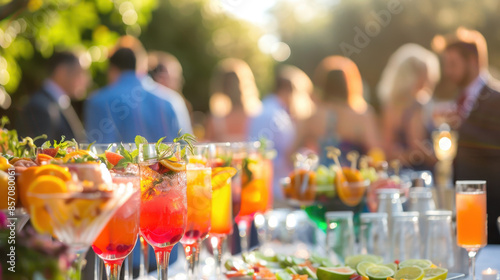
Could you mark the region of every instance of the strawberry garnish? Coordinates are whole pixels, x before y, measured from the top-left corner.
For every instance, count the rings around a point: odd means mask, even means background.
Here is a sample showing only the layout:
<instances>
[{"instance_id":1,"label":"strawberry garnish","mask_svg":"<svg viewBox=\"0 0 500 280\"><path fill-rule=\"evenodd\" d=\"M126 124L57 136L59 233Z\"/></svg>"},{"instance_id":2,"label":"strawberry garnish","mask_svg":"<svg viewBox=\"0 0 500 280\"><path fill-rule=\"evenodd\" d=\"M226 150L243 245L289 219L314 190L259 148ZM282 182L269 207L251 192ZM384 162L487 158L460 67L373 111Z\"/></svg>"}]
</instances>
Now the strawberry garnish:
<instances>
[{"instance_id":1,"label":"strawberry garnish","mask_svg":"<svg viewBox=\"0 0 500 280\"><path fill-rule=\"evenodd\" d=\"M120 160L124 158L124 157L117 153L112 152L108 151L106 151L105 154L107 161L113 165L114 166L118 164Z\"/></svg>"},{"instance_id":2,"label":"strawberry garnish","mask_svg":"<svg viewBox=\"0 0 500 280\"><path fill-rule=\"evenodd\" d=\"M57 155L59 148L59 147L55 148L51 148L39 149L38 153L40 154L44 154L49 156L53 158Z\"/></svg>"}]
</instances>

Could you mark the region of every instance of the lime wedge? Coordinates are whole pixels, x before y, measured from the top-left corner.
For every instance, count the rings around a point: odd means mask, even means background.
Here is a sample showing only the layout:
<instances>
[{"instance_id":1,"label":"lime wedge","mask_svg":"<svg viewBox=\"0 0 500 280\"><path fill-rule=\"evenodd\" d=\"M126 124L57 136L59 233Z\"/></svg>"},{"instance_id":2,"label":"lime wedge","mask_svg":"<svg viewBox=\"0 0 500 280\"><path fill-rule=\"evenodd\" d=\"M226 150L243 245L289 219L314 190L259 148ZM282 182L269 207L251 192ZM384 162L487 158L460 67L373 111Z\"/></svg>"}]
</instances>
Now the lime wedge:
<instances>
[{"instance_id":1,"label":"lime wedge","mask_svg":"<svg viewBox=\"0 0 500 280\"><path fill-rule=\"evenodd\" d=\"M394 278L397 280L405 279L408 280L422 280L424 276L424 272L423 272L422 268L415 266L412 266L408 267L401 268L395 273Z\"/></svg>"},{"instance_id":2,"label":"lime wedge","mask_svg":"<svg viewBox=\"0 0 500 280\"><path fill-rule=\"evenodd\" d=\"M367 276L366 273L366 269L373 266L375 266L377 265L371 262L365 261L363 261L357 264L356 269L358 274L363 276Z\"/></svg>"},{"instance_id":3,"label":"lime wedge","mask_svg":"<svg viewBox=\"0 0 500 280\"><path fill-rule=\"evenodd\" d=\"M389 263L385 264L382 264L382 265L391 269L396 272L398 270L398 266L394 263Z\"/></svg>"},{"instance_id":4,"label":"lime wedge","mask_svg":"<svg viewBox=\"0 0 500 280\"><path fill-rule=\"evenodd\" d=\"M373 265L375 266L368 267L366 270L366 276L368 276L370 280L385 280L389 277L395 276L394 275L394 270L391 269L385 266L379 265Z\"/></svg>"},{"instance_id":5,"label":"lime wedge","mask_svg":"<svg viewBox=\"0 0 500 280\"><path fill-rule=\"evenodd\" d=\"M402 261L399 265L400 268L407 267L415 266L419 267L423 269L425 268L429 268L432 264L433 263L429 260L425 259L407 259L409 260Z\"/></svg>"},{"instance_id":6,"label":"lime wedge","mask_svg":"<svg viewBox=\"0 0 500 280\"><path fill-rule=\"evenodd\" d=\"M435 268L428 268L424 269L424 280L445 280L447 277L448 270L444 268L437 267Z\"/></svg>"},{"instance_id":7,"label":"lime wedge","mask_svg":"<svg viewBox=\"0 0 500 280\"><path fill-rule=\"evenodd\" d=\"M356 269L357 265L361 262L365 261L370 262L377 264L381 264L383 262L383 258L381 256L371 255L352 255L354 256L350 256L345 259L345 264L350 267L354 269Z\"/></svg>"},{"instance_id":8,"label":"lime wedge","mask_svg":"<svg viewBox=\"0 0 500 280\"><path fill-rule=\"evenodd\" d=\"M348 267L341 267L329 268L322 267L318 268L317 273L318 280L349 280L350 278L356 271Z\"/></svg>"}]
</instances>

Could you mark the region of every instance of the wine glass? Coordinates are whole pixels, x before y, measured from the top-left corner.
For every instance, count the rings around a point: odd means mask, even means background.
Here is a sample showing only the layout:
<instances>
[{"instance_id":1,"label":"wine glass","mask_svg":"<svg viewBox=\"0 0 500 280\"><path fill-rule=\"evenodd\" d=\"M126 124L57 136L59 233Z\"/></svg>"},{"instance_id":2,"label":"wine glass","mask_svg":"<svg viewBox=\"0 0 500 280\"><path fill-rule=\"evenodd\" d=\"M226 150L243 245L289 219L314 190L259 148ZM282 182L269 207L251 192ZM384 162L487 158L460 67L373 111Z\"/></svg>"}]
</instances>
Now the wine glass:
<instances>
[{"instance_id":1,"label":"wine glass","mask_svg":"<svg viewBox=\"0 0 500 280\"><path fill-rule=\"evenodd\" d=\"M139 165L141 181L140 231L145 240L152 246L155 252L158 270L158 279L164 280L168 279L168 268L170 253L176 243L180 241L184 234L187 221L187 207L186 190L187 186L186 177L186 164L182 160L180 146L178 143L160 143L156 144L139 144Z\"/></svg>"},{"instance_id":2,"label":"wine glass","mask_svg":"<svg viewBox=\"0 0 500 280\"><path fill-rule=\"evenodd\" d=\"M457 245L467 250L469 259L469 277L473 280L475 280L475 258L480 248L484 247L487 242L487 223L486 200L486 181L456 181L456 209L457 231Z\"/></svg>"},{"instance_id":3,"label":"wine glass","mask_svg":"<svg viewBox=\"0 0 500 280\"><path fill-rule=\"evenodd\" d=\"M46 211L55 236L69 247L69 251L74 255L73 268L67 276L71 279L81 279L81 271L84 258L88 249L117 210L128 201L134 192L133 184L113 183L111 175L104 164L94 163L86 163L84 164L69 164L63 165L71 175L71 180L65 182L54 176L48 175L39 182L47 185L62 184L60 189L64 189L67 191L54 193L37 193L31 187L28 196L33 203L29 205L32 211ZM40 204L45 205L43 209L38 208Z\"/></svg>"},{"instance_id":4,"label":"wine glass","mask_svg":"<svg viewBox=\"0 0 500 280\"><path fill-rule=\"evenodd\" d=\"M212 199L211 170L208 158L209 152L208 145L194 145L192 150L185 146L185 160L187 163L186 171L187 175L187 224L184 236L180 241L183 245L187 261L187 279L197 279L197 254L199 257L199 250L201 242L208 236L211 225Z\"/></svg>"}]
</instances>

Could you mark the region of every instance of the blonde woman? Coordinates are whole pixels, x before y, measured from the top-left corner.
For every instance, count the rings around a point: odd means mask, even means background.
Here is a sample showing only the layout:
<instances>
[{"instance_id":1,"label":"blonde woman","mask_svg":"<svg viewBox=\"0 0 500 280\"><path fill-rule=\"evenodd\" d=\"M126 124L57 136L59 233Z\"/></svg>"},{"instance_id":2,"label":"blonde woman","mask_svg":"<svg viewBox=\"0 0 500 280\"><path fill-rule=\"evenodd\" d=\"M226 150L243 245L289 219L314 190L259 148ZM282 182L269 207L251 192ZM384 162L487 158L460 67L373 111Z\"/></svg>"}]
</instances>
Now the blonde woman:
<instances>
[{"instance_id":1,"label":"blonde woman","mask_svg":"<svg viewBox=\"0 0 500 280\"><path fill-rule=\"evenodd\" d=\"M405 166L417 169L428 169L436 162L429 141L429 103L435 85L439 79L439 61L435 54L416 44L407 44L400 47L390 58L382 74L378 87L378 94L382 104L383 110L382 122L383 128L384 149L389 159L399 159Z\"/></svg>"},{"instance_id":2,"label":"blonde woman","mask_svg":"<svg viewBox=\"0 0 500 280\"><path fill-rule=\"evenodd\" d=\"M375 116L372 109L363 98L363 90L361 76L355 63L346 57L338 56L331 56L324 59L317 68L315 75L315 84L320 94L317 110L307 119L299 124L296 140L291 150L292 153L303 147L313 148L320 156L320 163L327 165L333 162L326 157L326 146L338 146L342 152L341 164L348 164L344 156L350 151L355 150L362 154L379 146Z\"/></svg>"},{"instance_id":3,"label":"blonde woman","mask_svg":"<svg viewBox=\"0 0 500 280\"><path fill-rule=\"evenodd\" d=\"M247 63L241 60L233 58L229 58L220 62L216 69L212 79L212 92L209 103L210 111L211 115L207 123L206 139L210 141L243 141L247 139L247 134L249 118L259 114L262 106L253 73Z\"/></svg>"}]
</instances>

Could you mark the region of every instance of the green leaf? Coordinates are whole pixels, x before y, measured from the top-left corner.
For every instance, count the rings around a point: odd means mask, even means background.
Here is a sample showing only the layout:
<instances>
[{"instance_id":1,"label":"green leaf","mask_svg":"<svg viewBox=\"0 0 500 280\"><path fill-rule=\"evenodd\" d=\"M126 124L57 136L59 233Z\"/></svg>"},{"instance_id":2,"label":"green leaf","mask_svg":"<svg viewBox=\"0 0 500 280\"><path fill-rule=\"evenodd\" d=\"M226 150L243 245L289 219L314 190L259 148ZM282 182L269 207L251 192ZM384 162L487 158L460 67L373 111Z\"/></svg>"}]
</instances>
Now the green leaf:
<instances>
[{"instance_id":1,"label":"green leaf","mask_svg":"<svg viewBox=\"0 0 500 280\"><path fill-rule=\"evenodd\" d=\"M42 149L47 149L51 147L51 145L50 141L45 141L41 146Z\"/></svg>"}]
</instances>

